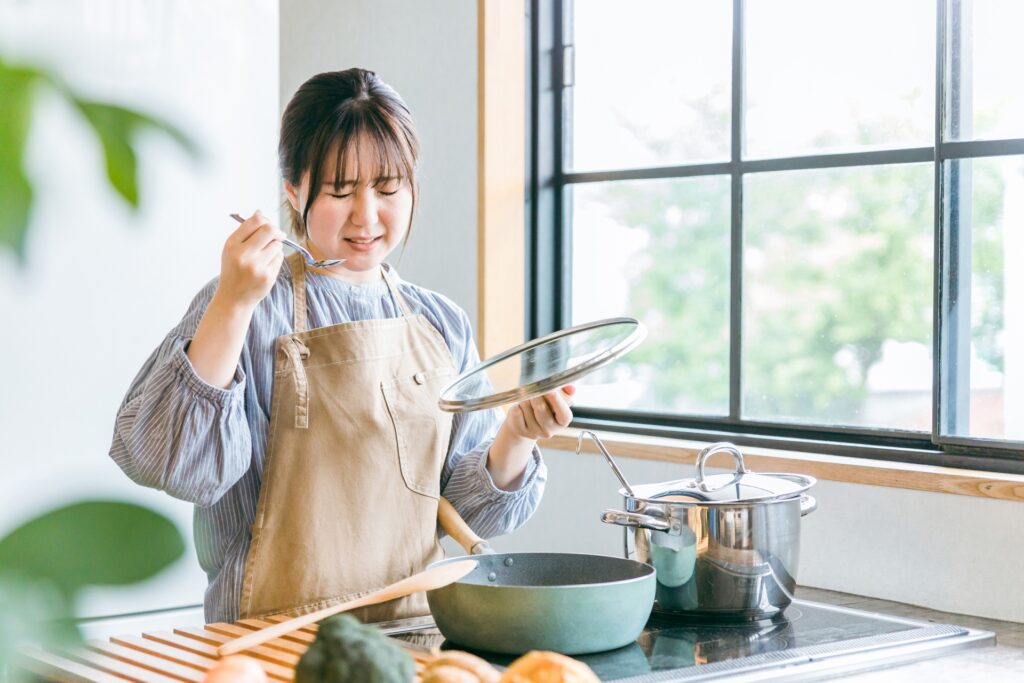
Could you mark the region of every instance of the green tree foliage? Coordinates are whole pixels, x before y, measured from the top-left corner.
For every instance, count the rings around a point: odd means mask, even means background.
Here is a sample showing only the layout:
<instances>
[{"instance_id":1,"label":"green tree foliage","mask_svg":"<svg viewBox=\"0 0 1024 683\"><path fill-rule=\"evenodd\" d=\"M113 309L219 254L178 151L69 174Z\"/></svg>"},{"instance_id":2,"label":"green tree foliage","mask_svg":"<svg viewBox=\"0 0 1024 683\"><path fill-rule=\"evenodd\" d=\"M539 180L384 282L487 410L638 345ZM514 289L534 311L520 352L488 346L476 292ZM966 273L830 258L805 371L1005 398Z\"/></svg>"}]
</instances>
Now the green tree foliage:
<instances>
[{"instance_id":1,"label":"green tree foliage","mask_svg":"<svg viewBox=\"0 0 1024 683\"><path fill-rule=\"evenodd\" d=\"M966 173L970 173L972 185L972 287L974 291L972 311L972 335L979 358L1000 371L1004 369L1004 350L999 340L1004 326L1004 252L1002 235L1004 198L1006 194L1005 174L1015 172L1024 177L1024 161L1018 158L1005 160L978 160L959 162Z\"/></svg>"},{"instance_id":2,"label":"green tree foliage","mask_svg":"<svg viewBox=\"0 0 1024 683\"><path fill-rule=\"evenodd\" d=\"M757 260L746 267L744 383L744 409L752 415L857 424L859 409L866 396L868 371L881 357L886 340L930 344L932 327L932 178L930 165L900 165L896 166L769 174L751 179L746 209L745 256Z\"/></svg>"},{"instance_id":3,"label":"green tree foliage","mask_svg":"<svg viewBox=\"0 0 1024 683\"><path fill-rule=\"evenodd\" d=\"M647 235L648 243L630 268L629 312L647 323L649 334L644 343L619 362L652 369L651 395L644 403L660 405L667 409L717 413L727 408L729 360L729 179L713 177L672 181L648 181L608 184L594 190L598 200L606 203L614 219ZM585 233L575 239L586 239Z\"/></svg>"}]
</instances>

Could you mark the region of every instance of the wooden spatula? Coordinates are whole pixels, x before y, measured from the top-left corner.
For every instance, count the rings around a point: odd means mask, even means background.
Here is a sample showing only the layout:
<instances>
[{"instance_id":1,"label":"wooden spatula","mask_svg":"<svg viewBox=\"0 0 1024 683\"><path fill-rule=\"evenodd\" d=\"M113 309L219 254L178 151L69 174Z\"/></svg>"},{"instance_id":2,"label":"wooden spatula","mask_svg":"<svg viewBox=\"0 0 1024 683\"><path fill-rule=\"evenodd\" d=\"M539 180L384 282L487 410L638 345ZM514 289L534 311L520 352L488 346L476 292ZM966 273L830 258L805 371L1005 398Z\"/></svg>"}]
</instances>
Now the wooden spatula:
<instances>
[{"instance_id":1,"label":"wooden spatula","mask_svg":"<svg viewBox=\"0 0 1024 683\"><path fill-rule=\"evenodd\" d=\"M478 564L477 560L467 559L427 569L381 589L355 599L279 623L225 643L218 648L218 655L223 656L233 654L264 643L335 614L357 608L381 603L418 592L440 588L456 581L471 572Z\"/></svg>"}]
</instances>

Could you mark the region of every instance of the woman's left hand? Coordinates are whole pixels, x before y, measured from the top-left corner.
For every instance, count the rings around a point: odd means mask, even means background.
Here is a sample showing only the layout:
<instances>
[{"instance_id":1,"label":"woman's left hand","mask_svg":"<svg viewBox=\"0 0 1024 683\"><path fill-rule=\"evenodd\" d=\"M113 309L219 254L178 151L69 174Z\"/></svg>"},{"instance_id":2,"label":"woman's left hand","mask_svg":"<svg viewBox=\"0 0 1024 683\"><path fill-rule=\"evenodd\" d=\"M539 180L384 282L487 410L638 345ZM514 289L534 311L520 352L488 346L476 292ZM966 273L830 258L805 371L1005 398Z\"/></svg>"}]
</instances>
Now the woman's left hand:
<instances>
[{"instance_id":1,"label":"woman's left hand","mask_svg":"<svg viewBox=\"0 0 1024 683\"><path fill-rule=\"evenodd\" d=\"M572 417L571 405L575 389L574 385L567 385L559 389L514 405L509 410L505 420L506 426L512 434L520 438L535 441L541 438L549 438L571 423Z\"/></svg>"}]
</instances>

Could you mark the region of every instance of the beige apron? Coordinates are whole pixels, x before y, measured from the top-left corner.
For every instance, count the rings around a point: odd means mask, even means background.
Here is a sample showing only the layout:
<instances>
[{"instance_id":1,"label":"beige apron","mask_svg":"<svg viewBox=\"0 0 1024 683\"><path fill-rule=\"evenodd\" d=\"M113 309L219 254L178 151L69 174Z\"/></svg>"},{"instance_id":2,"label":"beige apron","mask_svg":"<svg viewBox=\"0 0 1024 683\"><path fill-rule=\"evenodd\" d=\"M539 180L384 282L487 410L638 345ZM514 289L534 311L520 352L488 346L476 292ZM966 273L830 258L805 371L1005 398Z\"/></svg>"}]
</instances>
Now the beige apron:
<instances>
[{"instance_id":1,"label":"beige apron","mask_svg":"<svg viewBox=\"0 0 1024 683\"><path fill-rule=\"evenodd\" d=\"M279 614L296 615L311 612L370 592L416 572L444 555L435 533L440 480L450 438L452 417L436 406L441 388L455 376L455 364L443 337L423 315L413 315L389 273L382 268L385 281L401 313L399 318L351 322L307 330L305 268L298 253L288 259L293 276L294 332L277 339L267 456L241 593L240 612L243 618ZM419 594L353 613L366 622L428 614L425 595Z\"/></svg>"}]
</instances>

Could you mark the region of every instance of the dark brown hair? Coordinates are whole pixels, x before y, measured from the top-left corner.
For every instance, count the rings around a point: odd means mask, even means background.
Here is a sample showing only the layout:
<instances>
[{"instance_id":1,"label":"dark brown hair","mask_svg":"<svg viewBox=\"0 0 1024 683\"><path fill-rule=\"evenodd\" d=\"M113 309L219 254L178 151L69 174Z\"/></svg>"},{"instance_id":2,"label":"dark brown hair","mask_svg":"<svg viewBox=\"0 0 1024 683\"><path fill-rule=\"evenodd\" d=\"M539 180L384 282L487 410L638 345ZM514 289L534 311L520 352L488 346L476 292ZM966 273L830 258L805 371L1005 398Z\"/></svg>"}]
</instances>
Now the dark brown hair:
<instances>
[{"instance_id":1,"label":"dark brown hair","mask_svg":"<svg viewBox=\"0 0 1024 683\"><path fill-rule=\"evenodd\" d=\"M373 155L373 176L369 181L374 186L385 178L399 178L409 183L412 191L412 210L415 211L417 196L415 173L419 157L419 143L409 110L399 95L373 72L358 67L345 70L317 74L302 84L288 103L282 118L279 146L279 160L283 179L298 187L305 172L310 171L309 196L300 216L287 201L293 233L305 238L309 211L322 188L328 155L336 153L335 185L340 188L347 154L358 155L358 141L364 140Z\"/></svg>"}]
</instances>

